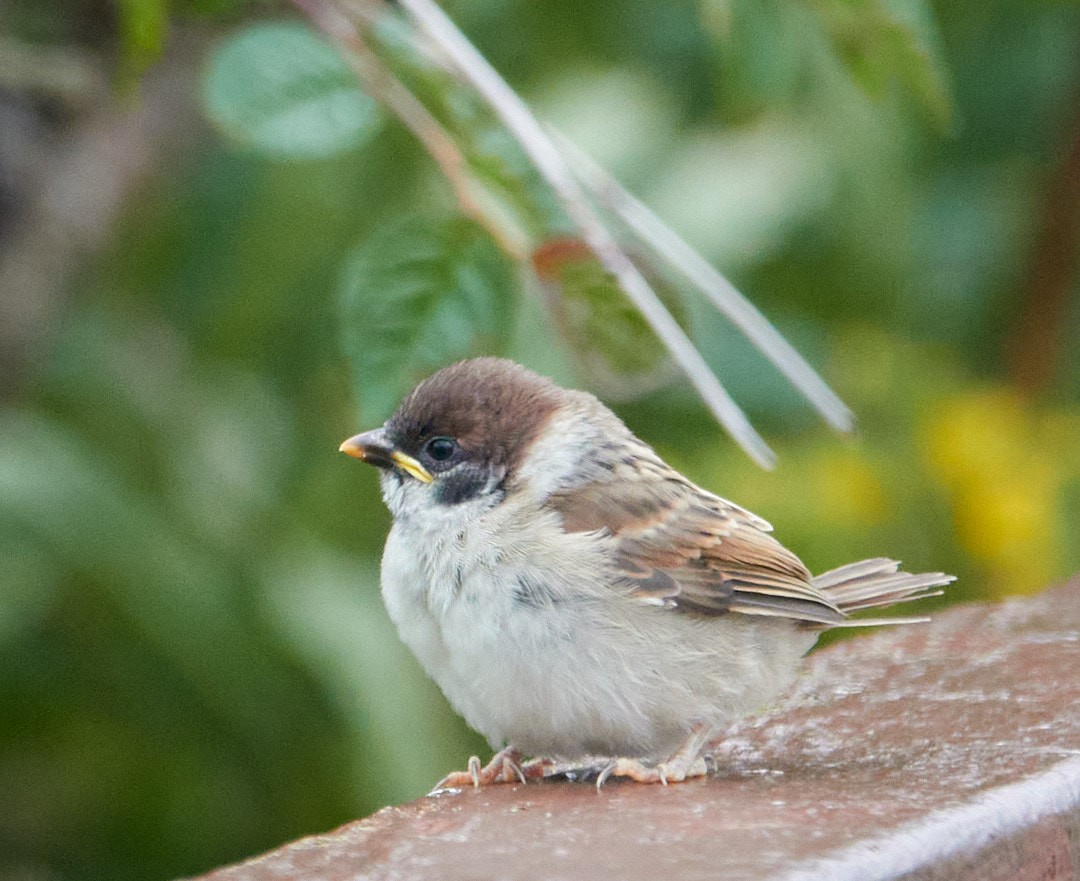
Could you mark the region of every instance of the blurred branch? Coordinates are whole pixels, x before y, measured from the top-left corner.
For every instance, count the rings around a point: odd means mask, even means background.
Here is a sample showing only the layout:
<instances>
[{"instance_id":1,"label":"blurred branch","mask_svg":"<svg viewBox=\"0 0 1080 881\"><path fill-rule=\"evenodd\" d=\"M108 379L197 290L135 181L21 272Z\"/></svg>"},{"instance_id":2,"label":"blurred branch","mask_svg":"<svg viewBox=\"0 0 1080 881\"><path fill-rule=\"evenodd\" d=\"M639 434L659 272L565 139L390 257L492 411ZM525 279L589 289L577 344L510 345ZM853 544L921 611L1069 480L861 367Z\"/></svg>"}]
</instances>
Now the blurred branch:
<instances>
[{"instance_id":1,"label":"blurred branch","mask_svg":"<svg viewBox=\"0 0 1080 881\"><path fill-rule=\"evenodd\" d=\"M321 0L292 0L322 31L337 42L345 59L369 95L392 111L423 145L450 183L462 211L490 234L504 251L519 260L526 258L526 249L524 243L508 235L504 225L497 222L477 203L464 156L449 133L415 96L368 47L354 24L336 8ZM359 19L371 22L362 0L353 6Z\"/></svg>"},{"instance_id":2,"label":"blurred branch","mask_svg":"<svg viewBox=\"0 0 1080 881\"><path fill-rule=\"evenodd\" d=\"M184 133L196 132L192 59L198 56L181 34L175 34L170 55L142 81L137 107L120 106L106 90L80 114L61 141L36 148L46 156L34 186L28 187L26 204L18 207L20 220L0 247L0 397L11 395L25 371L25 363L58 308L67 282L87 254L101 248L133 187L158 165L165 150L174 156Z\"/></svg>"},{"instance_id":3,"label":"blurred branch","mask_svg":"<svg viewBox=\"0 0 1080 881\"><path fill-rule=\"evenodd\" d=\"M1053 171L1043 199L1041 224L1022 289L1022 311L1011 344L1010 358L1013 377L1019 386L1028 393L1038 393L1052 382L1059 358L1070 295L1074 290L1080 265L1080 114L1074 111L1061 158ZM1075 98L1068 107L1079 107ZM1073 88L1074 95L1080 94L1080 88Z\"/></svg>"},{"instance_id":4,"label":"blurred branch","mask_svg":"<svg viewBox=\"0 0 1080 881\"><path fill-rule=\"evenodd\" d=\"M404 12L415 31L414 42L480 98L515 139L601 265L612 276L689 379L722 426L760 466L770 468L776 457L713 373L704 358L607 227L593 205L589 194L607 207L652 251L668 260L754 343L833 426L848 431L853 421L850 412L824 382L749 302L695 251L601 171L579 162L576 171L527 106L432 0L399 0L396 7ZM294 4L338 44L368 91L413 131L449 179L465 213L488 229L510 254L520 259L523 248L508 242L501 221L477 203L464 157L452 137L401 81L397 80L364 42L380 39L377 27L381 17L392 14L390 6L380 0L293 0Z\"/></svg>"},{"instance_id":5,"label":"blurred branch","mask_svg":"<svg viewBox=\"0 0 1080 881\"><path fill-rule=\"evenodd\" d=\"M70 107L79 106L100 98L107 93L108 83L103 71L88 51L73 47L30 46L0 34L0 88L16 92L24 92L40 97L59 100Z\"/></svg>"}]
</instances>

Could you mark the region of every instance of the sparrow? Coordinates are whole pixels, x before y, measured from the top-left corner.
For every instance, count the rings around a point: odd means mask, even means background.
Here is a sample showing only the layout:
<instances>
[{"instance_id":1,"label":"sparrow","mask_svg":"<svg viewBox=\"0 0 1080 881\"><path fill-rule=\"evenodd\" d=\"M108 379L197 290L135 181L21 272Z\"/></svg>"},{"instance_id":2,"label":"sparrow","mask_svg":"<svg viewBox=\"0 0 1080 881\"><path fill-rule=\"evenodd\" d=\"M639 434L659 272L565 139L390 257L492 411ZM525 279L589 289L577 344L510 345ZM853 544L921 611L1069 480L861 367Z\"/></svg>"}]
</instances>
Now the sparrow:
<instances>
[{"instance_id":1,"label":"sparrow","mask_svg":"<svg viewBox=\"0 0 1080 881\"><path fill-rule=\"evenodd\" d=\"M438 787L538 779L585 761L601 786L611 776L664 785L707 774L705 747L733 720L768 707L794 679L803 656L827 627L926 620L913 618L851 619L850 613L938 594L953 578L940 572L908 574L889 558L868 559L813 576L799 558L776 540L764 519L696 485L665 462L592 394L565 388L507 359L477 358L450 365L417 384L385 425L346 440L339 449L380 469L381 493L393 517L381 564L381 595L399 634L460 715L498 751L485 767L473 756L466 771L449 774Z\"/></svg>"}]
</instances>

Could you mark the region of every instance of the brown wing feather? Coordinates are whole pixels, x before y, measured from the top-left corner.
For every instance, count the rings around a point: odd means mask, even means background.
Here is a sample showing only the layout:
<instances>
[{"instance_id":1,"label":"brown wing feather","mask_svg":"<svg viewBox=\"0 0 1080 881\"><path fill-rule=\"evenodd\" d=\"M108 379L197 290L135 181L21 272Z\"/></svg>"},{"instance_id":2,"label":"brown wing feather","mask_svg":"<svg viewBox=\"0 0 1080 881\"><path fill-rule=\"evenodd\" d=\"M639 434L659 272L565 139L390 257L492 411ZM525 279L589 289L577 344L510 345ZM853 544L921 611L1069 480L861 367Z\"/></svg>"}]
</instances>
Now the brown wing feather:
<instances>
[{"instance_id":1,"label":"brown wing feather","mask_svg":"<svg viewBox=\"0 0 1080 881\"><path fill-rule=\"evenodd\" d=\"M770 524L743 509L697 487L659 460L647 447L608 466L603 476L571 492L551 496L548 504L562 516L564 527L569 532L604 530L616 539L616 561L621 577L641 600L684 612L711 615L736 612L751 615L775 616L824 624L838 623L846 617L825 595L811 584L811 575L802 562L770 535Z\"/></svg>"}]
</instances>

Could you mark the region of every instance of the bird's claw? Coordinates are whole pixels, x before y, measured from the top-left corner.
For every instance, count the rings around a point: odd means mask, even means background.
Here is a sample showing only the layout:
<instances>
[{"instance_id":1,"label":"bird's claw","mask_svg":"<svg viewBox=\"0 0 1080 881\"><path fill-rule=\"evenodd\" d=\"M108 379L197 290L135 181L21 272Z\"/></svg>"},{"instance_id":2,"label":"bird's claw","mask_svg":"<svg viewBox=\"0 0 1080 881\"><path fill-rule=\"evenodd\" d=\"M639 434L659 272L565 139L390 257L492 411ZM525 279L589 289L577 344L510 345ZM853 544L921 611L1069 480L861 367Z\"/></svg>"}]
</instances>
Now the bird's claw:
<instances>
[{"instance_id":1,"label":"bird's claw","mask_svg":"<svg viewBox=\"0 0 1080 881\"><path fill-rule=\"evenodd\" d=\"M478 755L470 757L466 771L451 772L437 784L433 791L455 788L480 787L497 783L527 782L528 776L543 777L543 767L534 762L529 762L523 767L520 761L522 755L516 748L508 747L496 753L487 765L482 766ZM540 773L527 774L527 768L530 772L535 764Z\"/></svg>"}]
</instances>

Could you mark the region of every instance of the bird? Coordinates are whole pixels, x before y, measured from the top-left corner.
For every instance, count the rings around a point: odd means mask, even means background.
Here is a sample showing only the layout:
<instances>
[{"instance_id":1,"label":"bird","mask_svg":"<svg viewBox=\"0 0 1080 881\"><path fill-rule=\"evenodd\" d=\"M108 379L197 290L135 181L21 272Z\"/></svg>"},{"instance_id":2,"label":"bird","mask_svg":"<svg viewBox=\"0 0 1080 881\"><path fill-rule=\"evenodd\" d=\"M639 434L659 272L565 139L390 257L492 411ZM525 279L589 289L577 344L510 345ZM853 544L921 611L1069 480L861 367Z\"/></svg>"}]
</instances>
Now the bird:
<instances>
[{"instance_id":1,"label":"bird","mask_svg":"<svg viewBox=\"0 0 1080 881\"><path fill-rule=\"evenodd\" d=\"M485 766L473 755L466 770L449 773L436 788L534 780L568 768L594 769L598 788L612 777L665 785L709 774L707 745L733 721L768 707L788 688L822 630L853 625L913 622L926 618L851 618L851 613L935 595L954 578L941 572L909 574L890 558L869 558L814 576L799 558L774 537L769 522L696 484L666 463L594 395L562 386L508 359L482 357L451 364L419 382L382 426L346 439L340 450L379 469L382 496L393 517L381 562L381 594L400 637L456 710L497 751Z\"/></svg>"}]
</instances>

